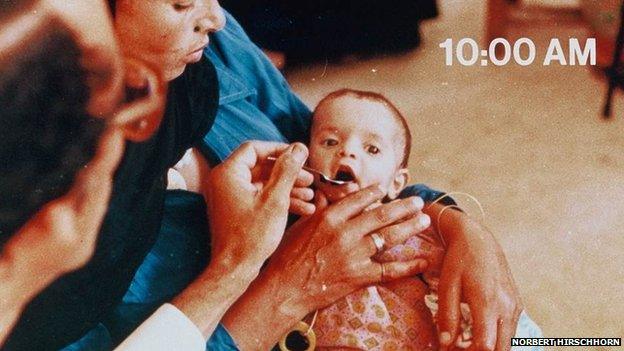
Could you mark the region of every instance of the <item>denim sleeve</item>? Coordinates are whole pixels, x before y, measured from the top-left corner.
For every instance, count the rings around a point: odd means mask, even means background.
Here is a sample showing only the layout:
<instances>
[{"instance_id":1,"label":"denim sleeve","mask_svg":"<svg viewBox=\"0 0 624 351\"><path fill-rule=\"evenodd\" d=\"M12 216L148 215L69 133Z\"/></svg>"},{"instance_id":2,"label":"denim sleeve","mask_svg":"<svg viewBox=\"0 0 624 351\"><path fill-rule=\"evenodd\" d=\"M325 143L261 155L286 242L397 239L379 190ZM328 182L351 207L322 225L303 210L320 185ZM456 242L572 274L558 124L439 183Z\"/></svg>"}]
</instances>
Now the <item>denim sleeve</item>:
<instances>
[{"instance_id":1,"label":"denim sleeve","mask_svg":"<svg viewBox=\"0 0 624 351\"><path fill-rule=\"evenodd\" d=\"M249 38L236 19L226 12L227 24L225 30L215 35L216 40L222 40L221 45L223 62L228 69L242 79L246 86L255 90L254 96L250 98L251 103L271 119L273 123L280 131L285 138L291 142L296 141L307 143L311 118L311 111L292 90L282 73L275 67L262 51ZM232 54L237 55L229 59Z\"/></svg>"},{"instance_id":2,"label":"denim sleeve","mask_svg":"<svg viewBox=\"0 0 624 351\"><path fill-rule=\"evenodd\" d=\"M219 324L212 335L207 341L206 350L222 350L226 351L229 350L239 350L232 338L222 324Z\"/></svg>"},{"instance_id":3,"label":"denim sleeve","mask_svg":"<svg viewBox=\"0 0 624 351\"><path fill-rule=\"evenodd\" d=\"M446 193L430 188L424 184L415 184L407 187L400 193L399 198L406 198L412 196L417 196L422 198L425 203L434 201L439 198L445 195ZM439 202L445 205L458 205L451 197L446 197L442 199Z\"/></svg>"}]
</instances>

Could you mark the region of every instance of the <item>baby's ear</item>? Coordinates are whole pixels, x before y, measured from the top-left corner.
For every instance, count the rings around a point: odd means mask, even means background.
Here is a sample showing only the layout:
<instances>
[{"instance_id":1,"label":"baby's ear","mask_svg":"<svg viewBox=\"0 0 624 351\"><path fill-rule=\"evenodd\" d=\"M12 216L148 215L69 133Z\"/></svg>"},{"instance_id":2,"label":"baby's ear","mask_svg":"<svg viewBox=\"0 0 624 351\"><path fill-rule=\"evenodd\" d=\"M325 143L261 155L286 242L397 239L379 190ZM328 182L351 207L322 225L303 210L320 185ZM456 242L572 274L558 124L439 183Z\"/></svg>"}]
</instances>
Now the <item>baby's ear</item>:
<instances>
[{"instance_id":1,"label":"baby's ear","mask_svg":"<svg viewBox=\"0 0 624 351\"><path fill-rule=\"evenodd\" d=\"M407 185L409 180L409 172L407 168L401 168L395 172L394 177L390 185L387 196L391 199L395 199Z\"/></svg>"}]
</instances>

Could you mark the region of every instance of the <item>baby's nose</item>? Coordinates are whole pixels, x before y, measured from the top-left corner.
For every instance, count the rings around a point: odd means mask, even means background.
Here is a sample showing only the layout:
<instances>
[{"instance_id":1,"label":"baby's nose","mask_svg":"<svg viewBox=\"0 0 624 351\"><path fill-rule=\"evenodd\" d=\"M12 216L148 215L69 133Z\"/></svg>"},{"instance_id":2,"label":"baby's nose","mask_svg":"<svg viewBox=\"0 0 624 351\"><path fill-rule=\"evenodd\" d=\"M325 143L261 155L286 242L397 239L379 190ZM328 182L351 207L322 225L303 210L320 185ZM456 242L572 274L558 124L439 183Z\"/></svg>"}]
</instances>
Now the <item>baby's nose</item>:
<instances>
[{"instance_id":1,"label":"baby's nose","mask_svg":"<svg viewBox=\"0 0 624 351\"><path fill-rule=\"evenodd\" d=\"M351 150L346 148L342 148L339 152L339 156L342 157L356 158L356 154L355 152Z\"/></svg>"}]
</instances>

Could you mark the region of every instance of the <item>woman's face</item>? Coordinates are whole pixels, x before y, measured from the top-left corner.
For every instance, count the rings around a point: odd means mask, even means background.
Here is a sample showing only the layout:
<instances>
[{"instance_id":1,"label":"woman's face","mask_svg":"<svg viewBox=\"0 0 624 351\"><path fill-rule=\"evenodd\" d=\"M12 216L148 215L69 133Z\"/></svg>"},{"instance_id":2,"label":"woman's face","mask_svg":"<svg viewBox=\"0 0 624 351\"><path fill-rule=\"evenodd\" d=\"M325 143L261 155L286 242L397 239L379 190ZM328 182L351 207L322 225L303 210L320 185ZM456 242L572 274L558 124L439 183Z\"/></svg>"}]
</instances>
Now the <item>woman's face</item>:
<instances>
[{"instance_id":1,"label":"woman's face","mask_svg":"<svg viewBox=\"0 0 624 351\"><path fill-rule=\"evenodd\" d=\"M217 0L118 0L116 4L115 27L121 47L125 54L145 61L160 69L164 78L169 81L181 75L187 64L198 62L203 54L203 50L208 44L208 34L222 29L225 23L225 18Z\"/></svg>"}]
</instances>

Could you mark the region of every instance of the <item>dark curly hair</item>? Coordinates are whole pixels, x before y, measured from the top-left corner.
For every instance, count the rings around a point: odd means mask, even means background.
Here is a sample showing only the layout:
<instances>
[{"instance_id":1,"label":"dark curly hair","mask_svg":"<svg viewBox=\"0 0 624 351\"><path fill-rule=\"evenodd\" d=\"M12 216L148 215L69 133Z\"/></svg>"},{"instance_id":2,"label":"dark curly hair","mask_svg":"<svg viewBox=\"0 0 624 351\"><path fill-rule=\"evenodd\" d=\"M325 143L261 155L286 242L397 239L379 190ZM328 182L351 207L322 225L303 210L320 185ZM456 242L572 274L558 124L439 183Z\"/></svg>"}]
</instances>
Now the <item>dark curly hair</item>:
<instances>
[{"instance_id":1,"label":"dark curly hair","mask_svg":"<svg viewBox=\"0 0 624 351\"><path fill-rule=\"evenodd\" d=\"M104 120L87 115L86 109L90 94L86 82L86 73L80 64L81 52L70 32L61 24L51 23L43 34L23 45L19 52L11 56L0 72L0 246L45 204L67 192L74 180L76 174L94 155L99 138L104 128Z\"/></svg>"}]
</instances>

